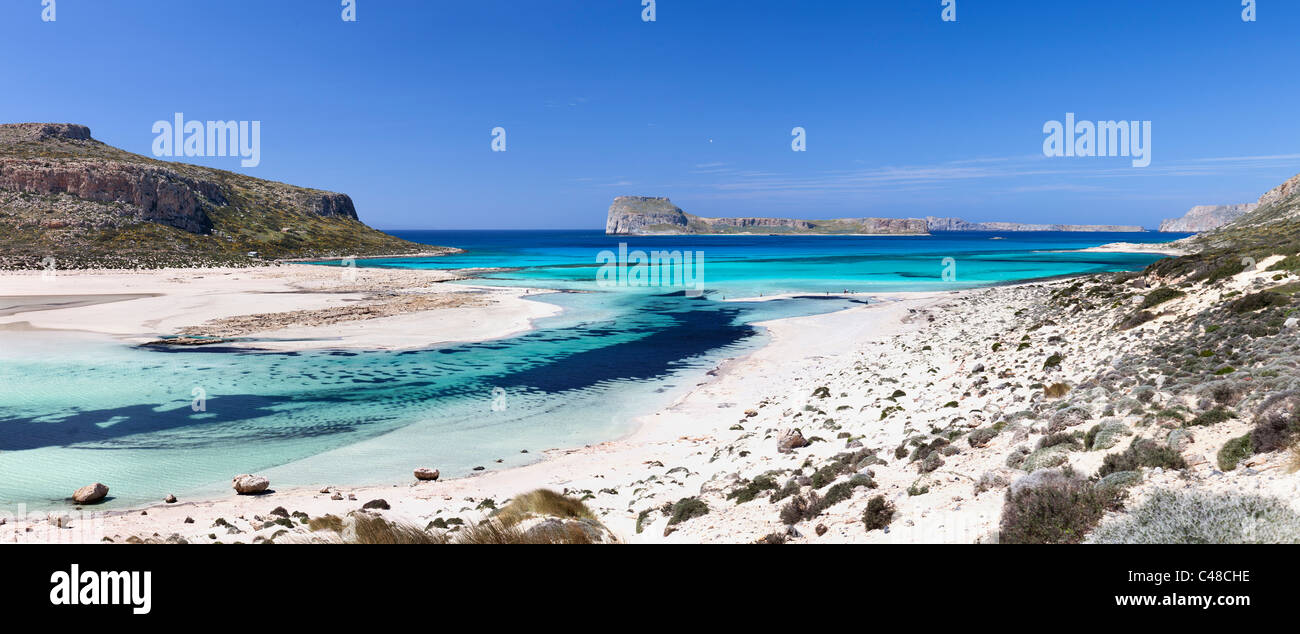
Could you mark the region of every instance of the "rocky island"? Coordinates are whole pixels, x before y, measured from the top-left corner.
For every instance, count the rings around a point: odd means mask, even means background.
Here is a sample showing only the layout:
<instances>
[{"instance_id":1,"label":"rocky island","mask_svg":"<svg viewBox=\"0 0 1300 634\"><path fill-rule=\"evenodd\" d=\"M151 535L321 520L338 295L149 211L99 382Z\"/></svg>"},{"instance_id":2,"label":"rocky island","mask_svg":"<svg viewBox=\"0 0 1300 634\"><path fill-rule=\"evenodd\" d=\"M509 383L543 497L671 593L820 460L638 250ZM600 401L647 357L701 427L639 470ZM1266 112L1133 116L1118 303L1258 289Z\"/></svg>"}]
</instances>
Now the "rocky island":
<instances>
[{"instance_id":1,"label":"rocky island","mask_svg":"<svg viewBox=\"0 0 1300 634\"><path fill-rule=\"evenodd\" d=\"M890 235L923 236L938 231L1028 232L1033 231L1098 232L1144 232L1144 228L1134 225L1031 224L1008 222L970 222L957 218L887 218L873 217L820 220L751 217L731 218L707 218L686 213L665 197L622 196L615 199L608 211L606 233L612 235L735 234L740 235L768 234L849 235Z\"/></svg>"},{"instance_id":2,"label":"rocky island","mask_svg":"<svg viewBox=\"0 0 1300 634\"><path fill-rule=\"evenodd\" d=\"M632 196L623 196L615 199L608 212L606 233L612 235L732 234L915 235L926 235L928 231L924 219L867 218L851 218L828 220L811 220L776 218L707 218L685 213L667 198Z\"/></svg>"},{"instance_id":3,"label":"rocky island","mask_svg":"<svg viewBox=\"0 0 1300 634\"><path fill-rule=\"evenodd\" d=\"M187 266L245 266L270 259L395 255L452 251L405 241L368 227L360 221L352 200L348 195L282 184L216 169L162 161L127 152L95 140L86 126L54 123L0 124L0 268L9 269L66 268L153 268Z\"/></svg>"}]
</instances>

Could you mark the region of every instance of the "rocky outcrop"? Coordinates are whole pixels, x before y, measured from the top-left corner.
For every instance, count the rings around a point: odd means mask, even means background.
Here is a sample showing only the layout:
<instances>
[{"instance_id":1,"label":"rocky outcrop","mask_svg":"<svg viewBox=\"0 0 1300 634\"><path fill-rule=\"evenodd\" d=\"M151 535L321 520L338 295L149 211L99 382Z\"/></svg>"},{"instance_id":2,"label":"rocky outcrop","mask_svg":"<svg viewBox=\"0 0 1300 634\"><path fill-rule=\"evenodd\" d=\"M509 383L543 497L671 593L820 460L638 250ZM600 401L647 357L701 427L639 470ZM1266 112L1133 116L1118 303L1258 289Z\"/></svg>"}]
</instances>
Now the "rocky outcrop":
<instances>
[{"instance_id":1,"label":"rocky outcrop","mask_svg":"<svg viewBox=\"0 0 1300 634\"><path fill-rule=\"evenodd\" d=\"M1159 231L1164 232L1179 232L1196 233L1215 229L1232 222L1258 208L1259 203L1248 203L1244 204L1207 206L1196 206L1181 218L1167 219L1160 224Z\"/></svg>"},{"instance_id":2,"label":"rocky outcrop","mask_svg":"<svg viewBox=\"0 0 1300 634\"><path fill-rule=\"evenodd\" d=\"M1061 232L1142 232L1146 230L1142 227L1135 225L1089 225L1067 224L1038 224L1007 222L969 222L959 218L943 217L927 217L926 221L929 231L970 231L1015 232L1050 231Z\"/></svg>"},{"instance_id":3,"label":"rocky outcrop","mask_svg":"<svg viewBox=\"0 0 1300 634\"><path fill-rule=\"evenodd\" d=\"M1297 175L1271 190L1262 196L1258 202L1258 207L1268 207L1280 202L1288 201L1300 193L1300 175Z\"/></svg>"},{"instance_id":4,"label":"rocky outcrop","mask_svg":"<svg viewBox=\"0 0 1300 634\"><path fill-rule=\"evenodd\" d=\"M104 203L124 203L135 208L144 220L174 227L192 233L208 233L213 226L207 210L229 203L221 186L215 183L187 178L165 168L111 161L18 159L0 158L0 189L40 195L69 194L83 199Z\"/></svg>"},{"instance_id":5,"label":"rocky outcrop","mask_svg":"<svg viewBox=\"0 0 1300 634\"><path fill-rule=\"evenodd\" d=\"M439 479L440 475L439 470L421 467L414 470L414 476L419 481L435 481Z\"/></svg>"},{"instance_id":6,"label":"rocky outcrop","mask_svg":"<svg viewBox=\"0 0 1300 634\"><path fill-rule=\"evenodd\" d=\"M337 193L325 193L321 195L308 195L312 210L316 215L326 217L341 217L356 220L358 216L352 199L348 195Z\"/></svg>"},{"instance_id":7,"label":"rocky outcrop","mask_svg":"<svg viewBox=\"0 0 1300 634\"><path fill-rule=\"evenodd\" d=\"M0 125L0 143L38 142L53 139L60 139L78 141L88 141L92 139L90 130L87 126L74 124L60 123L19 123Z\"/></svg>"},{"instance_id":8,"label":"rocky outcrop","mask_svg":"<svg viewBox=\"0 0 1300 634\"><path fill-rule=\"evenodd\" d=\"M32 151L0 153L0 190L45 196L63 194L100 203L119 203L129 206L123 213L136 215L140 219L198 234L208 234L214 227L210 211L230 204L232 194L230 185L220 180L213 171L146 160L126 153L119 153L133 160L114 160L68 157L77 150L113 151L92 138L89 127L74 124L25 123L0 125L0 147L18 148L49 147L44 156ZM295 188L291 199L298 211L321 216L356 220L358 216L352 199L344 194Z\"/></svg>"},{"instance_id":9,"label":"rocky outcrop","mask_svg":"<svg viewBox=\"0 0 1300 634\"><path fill-rule=\"evenodd\" d=\"M677 228L685 231L689 222L686 214L667 198L632 196L621 196L616 198L608 211L606 233L613 235L631 235L641 233L652 227Z\"/></svg>"},{"instance_id":10,"label":"rocky outcrop","mask_svg":"<svg viewBox=\"0 0 1300 634\"><path fill-rule=\"evenodd\" d=\"M870 234L923 235L927 233L925 221L918 219L872 218L848 218L828 220L813 220L755 217L727 218L708 218L685 213L667 198L655 197L623 196L615 199L608 212L606 233L612 235L654 235L763 232L787 234Z\"/></svg>"},{"instance_id":11,"label":"rocky outcrop","mask_svg":"<svg viewBox=\"0 0 1300 634\"><path fill-rule=\"evenodd\" d=\"M352 199L348 195L254 178L245 174L133 154L95 140L86 126L60 123L0 124L0 269L34 269L53 257L60 269L249 266L269 260L380 256L444 252L448 250L403 240L362 225Z\"/></svg>"}]
</instances>

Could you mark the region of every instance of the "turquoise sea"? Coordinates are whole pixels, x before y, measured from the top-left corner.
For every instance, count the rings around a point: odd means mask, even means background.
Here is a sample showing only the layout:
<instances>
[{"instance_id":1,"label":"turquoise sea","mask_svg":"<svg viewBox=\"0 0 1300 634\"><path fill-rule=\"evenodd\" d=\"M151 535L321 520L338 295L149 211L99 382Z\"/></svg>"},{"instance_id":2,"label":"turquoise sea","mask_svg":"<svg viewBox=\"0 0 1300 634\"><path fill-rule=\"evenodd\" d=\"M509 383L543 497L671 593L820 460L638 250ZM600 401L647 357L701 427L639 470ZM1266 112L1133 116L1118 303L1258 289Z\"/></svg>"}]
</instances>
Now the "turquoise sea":
<instances>
[{"instance_id":1,"label":"turquoise sea","mask_svg":"<svg viewBox=\"0 0 1300 634\"><path fill-rule=\"evenodd\" d=\"M840 310L877 292L963 288L1064 275L1141 269L1160 256L1070 251L1111 242L1163 242L1182 234L958 233L925 237L713 236L617 238L593 231L391 232L412 241L465 248L467 253L440 258L362 260L358 266L417 268L505 268L472 283L562 290L532 298L562 306L563 314L537 322L535 330L507 339L402 352L337 351L273 353L210 348L164 351L126 346L110 339L73 333L0 333L0 508L62 506L75 488L97 480L111 486L110 508L158 501L170 492L182 497L225 495L235 473L270 475L274 487L381 484L407 481L414 466L438 467L446 478L531 462L545 449L604 441L629 433L632 419L664 406L696 384L720 359L741 355L765 342L757 321ZM631 287L598 284L601 251L617 253L622 242L629 252L660 250L703 254L701 297L675 286ZM196 388L206 395L205 411L192 408ZM739 298L796 294L774 301L733 301ZM827 298L848 290L850 298Z\"/></svg>"}]
</instances>

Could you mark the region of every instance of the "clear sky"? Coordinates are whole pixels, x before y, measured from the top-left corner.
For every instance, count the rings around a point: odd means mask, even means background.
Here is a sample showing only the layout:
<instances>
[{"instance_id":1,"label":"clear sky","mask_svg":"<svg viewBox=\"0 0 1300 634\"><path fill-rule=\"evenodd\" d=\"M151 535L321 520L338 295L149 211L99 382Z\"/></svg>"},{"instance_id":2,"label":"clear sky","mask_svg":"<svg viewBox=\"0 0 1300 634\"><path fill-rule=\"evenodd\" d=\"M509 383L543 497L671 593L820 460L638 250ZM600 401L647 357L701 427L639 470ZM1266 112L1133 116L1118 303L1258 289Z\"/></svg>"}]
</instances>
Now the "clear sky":
<instances>
[{"instance_id":1,"label":"clear sky","mask_svg":"<svg viewBox=\"0 0 1300 634\"><path fill-rule=\"evenodd\" d=\"M96 138L134 152L151 155L153 123L183 111L187 119L262 121L262 164L250 169L227 157L187 159L264 178L351 194L364 221L381 228L600 228L614 195L667 195L688 212L711 216L760 215L802 217L955 215L971 220L1155 224L1194 205L1247 202L1300 171L1299 1L1258 0L1257 22L1243 22L1241 0L957 0L957 22L941 21L941 0L657 0L655 22L643 22L641 0L357 0L357 22L343 22L340 0L57 0L56 22L41 21L41 0L2 0L0 15L0 121L73 121L90 126ZM1043 125L1069 112L1084 120L1151 120L1152 163L1139 169L1126 158L1046 158ZM790 150L795 126L807 130L807 152ZM505 128L507 152L492 152L492 129Z\"/></svg>"}]
</instances>

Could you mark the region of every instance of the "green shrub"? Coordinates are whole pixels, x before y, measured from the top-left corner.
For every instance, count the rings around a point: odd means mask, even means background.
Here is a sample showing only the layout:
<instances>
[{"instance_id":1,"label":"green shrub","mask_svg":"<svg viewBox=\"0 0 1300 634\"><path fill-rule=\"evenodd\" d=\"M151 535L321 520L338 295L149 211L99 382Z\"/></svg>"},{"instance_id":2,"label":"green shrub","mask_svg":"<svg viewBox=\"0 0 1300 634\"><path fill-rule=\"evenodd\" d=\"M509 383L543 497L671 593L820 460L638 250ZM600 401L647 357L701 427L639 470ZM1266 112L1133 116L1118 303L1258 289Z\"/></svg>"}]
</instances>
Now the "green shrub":
<instances>
[{"instance_id":1,"label":"green shrub","mask_svg":"<svg viewBox=\"0 0 1300 634\"><path fill-rule=\"evenodd\" d=\"M1162 287L1147 294L1143 302L1139 309L1147 309L1186 295L1183 291L1167 287Z\"/></svg>"},{"instance_id":2,"label":"green shrub","mask_svg":"<svg viewBox=\"0 0 1300 634\"><path fill-rule=\"evenodd\" d=\"M1217 424L1228 420L1236 416L1232 411L1222 407L1215 407L1214 409L1204 412L1196 417L1186 425L1190 426L1208 426Z\"/></svg>"},{"instance_id":3,"label":"green shrub","mask_svg":"<svg viewBox=\"0 0 1300 634\"><path fill-rule=\"evenodd\" d=\"M780 489L772 494L769 498L769 502L774 504L782 500L798 493L801 488L796 480L792 478Z\"/></svg>"},{"instance_id":4,"label":"green shrub","mask_svg":"<svg viewBox=\"0 0 1300 634\"><path fill-rule=\"evenodd\" d=\"M1078 436L1072 433L1064 432L1059 432L1045 436L1039 440L1037 445L1038 449L1060 446L1065 446L1070 449L1075 450L1079 450L1083 449L1083 445Z\"/></svg>"},{"instance_id":5,"label":"green shrub","mask_svg":"<svg viewBox=\"0 0 1300 634\"><path fill-rule=\"evenodd\" d=\"M1118 444L1121 437L1130 433L1126 425L1116 420L1110 420L1094 425L1084 436L1084 446L1091 451L1109 449Z\"/></svg>"},{"instance_id":6,"label":"green shrub","mask_svg":"<svg viewBox=\"0 0 1300 634\"><path fill-rule=\"evenodd\" d=\"M919 468L920 473L931 473L944 465L945 463L939 452L932 452L923 459Z\"/></svg>"},{"instance_id":7,"label":"green shrub","mask_svg":"<svg viewBox=\"0 0 1300 634\"><path fill-rule=\"evenodd\" d=\"M1049 471L1043 470L1019 479L1008 489L1000 521L1000 542L1015 544L1043 544L1078 543L1096 526L1106 511L1121 508L1125 492L1111 488L1095 488L1085 480L1067 471Z\"/></svg>"},{"instance_id":8,"label":"green shrub","mask_svg":"<svg viewBox=\"0 0 1300 634\"><path fill-rule=\"evenodd\" d=\"M1087 540L1092 543L1113 544L1187 544L1300 543L1300 517L1282 500L1252 495L1230 494L1215 495L1206 492L1157 490L1141 505L1126 515L1103 524Z\"/></svg>"},{"instance_id":9,"label":"green shrub","mask_svg":"<svg viewBox=\"0 0 1300 634\"><path fill-rule=\"evenodd\" d=\"M1251 433L1243 436L1229 440L1220 450L1217 455L1218 466L1223 471L1231 471L1235 469L1239 462L1252 455L1252 444Z\"/></svg>"},{"instance_id":10,"label":"green shrub","mask_svg":"<svg viewBox=\"0 0 1300 634\"><path fill-rule=\"evenodd\" d=\"M1187 466L1185 461L1179 453L1165 446L1148 439L1135 439L1126 450L1120 453L1105 456L1103 463L1098 472L1098 477L1104 477L1111 473L1121 471L1135 471L1141 467L1172 469L1183 469Z\"/></svg>"},{"instance_id":11,"label":"green shrub","mask_svg":"<svg viewBox=\"0 0 1300 634\"><path fill-rule=\"evenodd\" d=\"M797 495L781 509L779 516L782 523L788 525L793 525L802 521L810 505L808 499L801 495Z\"/></svg>"},{"instance_id":12,"label":"green shrub","mask_svg":"<svg viewBox=\"0 0 1300 634\"><path fill-rule=\"evenodd\" d=\"M695 497L688 497L680 500L673 505L670 515L670 519L667 525L672 526L709 513L709 507L701 500Z\"/></svg>"},{"instance_id":13,"label":"green shrub","mask_svg":"<svg viewBox=\"0 0 1300 634\"><path fill-rule=\"evenodd\" d=\"M1230 303L1228 309L1234 313L1241 314L1256 311L1275 306L1282 306L1289 303L1289 298L1283 295L1269 291L1266 291L1247 295Z\"/></svg>"},{"instance_id":14,"label":"green shrub","mask_svg":"<svg viewBox=\"0 0 1300 634\"><path fill-rule=\"evenodd\" d=\"M1043 370L1059 367L1064 358L1059 353L1055 353L1046 359L1043 365Z\"/></svg>"},{"instance_id":15,"label":"green shrub","mask_svg":"<svg viewBox=\"0 0 1300 634\"><path fill-rule=\"evenodd\" d=\"M895 506L882 495L878 495L873 497L868 501L868 505L863 517L864 524L868 532L880 529L885 529L891 522L896 511Z\"/></svg>"},{"instance_id":16,"label":"green shrub","mask_svg":"<svg viewBox=\"0 0 1300 634\"><path fill-rule=\"evenodd\" d=\"M730 500L734 499L737 504L741 504L746 503L755 499L765 491L776 490L780 488L773 474L769 473L758 476L751 480L745 481L740 488L733 490L725 498Z\"/></svg>"},{"instance_id":17,"label":"green shrub","mask_svg":"<svg viewBox=\"0 0 1300 634\"><path fill-rule=\"evenodd\" d=\"M1268 453L1287 448L1292 444L1294 438L1300 431L1300 422L1293 416L1287 415L1259 416L1251 433L1253 453L1257 454Z\"/></svg>"},{"instance_id":18,"label":"green shrub","mask_svg":"<svg viewBox=\"0 0 1300 634\"><path fill-rule=\"evenodd\" d=\"M993 427L984 427L972 431L968 436L968 442L971 447L985 447L993 438L997 436L1000 430Z\"/></svg>"},{"instance_id":19,"label":"green shrub","mask_svg":"<svg viewBox=\"0 0 1300 634\"><path fill-rule=\"evenodd\" d=\"M1207 284L1212 284L1220 280L1232 277L1244 271L1246 267L1245 263L1235 258L1211 271L1206 281Z\"/></svg>"}]
</instances>

